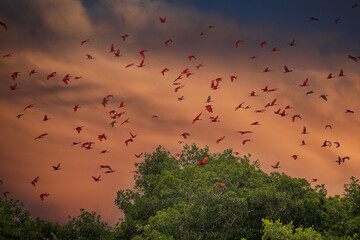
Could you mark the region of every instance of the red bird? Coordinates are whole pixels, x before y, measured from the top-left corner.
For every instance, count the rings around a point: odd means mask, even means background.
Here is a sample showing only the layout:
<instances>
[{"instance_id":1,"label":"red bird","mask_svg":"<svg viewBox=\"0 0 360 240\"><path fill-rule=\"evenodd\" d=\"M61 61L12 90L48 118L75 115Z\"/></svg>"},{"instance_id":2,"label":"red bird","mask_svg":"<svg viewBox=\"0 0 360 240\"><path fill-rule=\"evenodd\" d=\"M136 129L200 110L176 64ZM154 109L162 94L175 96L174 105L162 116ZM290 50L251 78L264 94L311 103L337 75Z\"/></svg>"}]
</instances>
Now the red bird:
<instances>
[{"instance_id":1,"label":"red bird","mask_svg":"<svg viewBox=\"0 0 360 240\"><path fill-rule=\"evenodd\" d=\"M196 59L196 56L194 55L190 55L189 57L188 55L188 60L191 61L192 59Z\"/></svg>"},{"instance_id":2,"label":"red bird","mask_svg":"<svg viewBox=\"0 0 360 240\"><path fill-rule=\"evenodd\" d=\"M241 135L249 133L252 133L252 131L238 131L236 132L241 134Z\"/></svg>"},{"instance_id":3,"label":"red bird","mask_svg":"<svg viewBox=\"0 0 360 240\"><path fill-rule=\"evenodd\" d=\"M302 134L308 134L306 127L304 125L303 129Z\"/></svg>"},{"instance_id":4,"label":"red bird","mask_svg":"<svg viewBox=\"0 0 360 240\"><path fill-rule=\"evenodd\" d=\"M224 183L222 183L217 186L219 188L223 188L224 187Z\"/></svg>"},{"instance_id":5,"label":"red bird","mask_svg":"<svg viewBox=\"0 0 360 240\"><path fill-rule=\"evenodd\" d=\"M205 35L205 32L203 31L198 35L201 36Z\"/></svg>"},{"instance_id":6,"label":"red bird","mask_svg":"<svg viewBox=\"0 0 360 240\"><path fill-rule=\"evenodd\" d=\"M275 103L277 99L274 99L272 102L265 105L265 108L270 106L274 106L278 104L275 104Z\"/></svg>"},{"instance_id":7,"label":"red bird","mask_svg":"<svg viewBox=\"0 0 360 240\"><path fill-rule=\"evenodd\" d=\"M21 72L14 72L11 76L13 80L14 82L15 80L18 76L18 74Z\"/></svg>"},{"instance_id":8,"label":"red bird","mask_svg":"<svg viewBox=\"0 0 360 240\"><path fill-rule=\"evenodd\" d=\"M292 120L294 123L295 119L296 118L302 119L300 115L294 115L293 117L292 115Z\"/></svg>"},{"instance_id":9,"label":"red bird","mask_svg":"<svg viewBox=\"0 0 360 240\"><path fill-rule=\"evenodd\" d=\"M127 34L126 34L122 35L123 42L124 40L125 42L125 39L130 35Z\"/></svg>"},{"instance_id":10,"label":"red bird","mask_svg":"<svg viewBox=\"0 0 360 240\"><path fill-rule=\"evenodd\" d=\"M186 85L182 85L177 87L173 90L176 92L179 92L177 91L185 86Z\"/></svg>"},{"instance_id":11,"label":"red bird","mask_svg":"<svg viewBox=\"0 0 360 240\"><path fill-rule=\"evenodd\" d=\"M263 48L263 46L268 42L264 41L260 43L261 48Z\"/></svg>"},{"instance_id":12,"label":"red bird","mask_svg":"<svg viewBox=\"0 0 360 240\"><path fill-rule=\"evenodd\" d=\"M161 72L164 77L165 72L166 72L170 70L168 68L164 68Z\"/></svg>"},{"instance_id":13,"label":"red bird","mask_svg":"<svg viewBox=\"0 0 360 240\"><path fill-rule=\"evenodd\" d=\"M29 76L30 76L35 73L37 73L35 69L33 69L29 72Z\"/></svg>"},{"instance_id":14,"label":"red bird","mask_svg":"<svg viewBox=\"0 0 360 240\"><path fill-rule=\"evenodd\" d=\"M127 119L120 124L122 125L126 123L129 123L129 118Z\"/></svg>"},{"instance_id":15,"label":"red bird","mask_svg":"<svg viewBox=\"0 0 360 240\"><path fill-rule=\"evenodd\" d=\"M275 46L272 50L273 52L278 51L280 50L276 47Z\"/></svg>"},{"instance_id":16,"label":"red bird","mask_svg":"<svg viewBox=\"0 0 360 240\"><path fill-rule=\"evenodd\" d=\"M243 145L247 144L245 143L252 140L249 139L245 139L247 140L243 140L242 143Z\"/></svg>"},{"instance_id":17,"label":"red bird","mask_svg":"<svg viewBox=\"0 0 360 240\"><path fill-rule=\"evenodd\" d=\"M216 143L218 143L224 139L226 137L224 136L222 137L217 140L216 139Z\"/></svg>"},{"instance_id":18,"label":"red bird","mask_svg":"<svg viewBox=\"0 0 360 240\"><path fill-rule=\"evenodd\" d=\"M68 74L65 76L64 77L62 80L67 86L68 84L68 83L70 80L70 74Z\"/></svg>"},{"instance_id":19,"label":"red bird","mask_svg":"<svg viewBox=\"0 0 360 240\"><path fill-rule=\"evenodd\" d=\"M138 134L135 134L135 135L130 132L131 138L135 138Z\"/></svg>"},{"instance_id":20,"label":"red bird","mask_svg":"<svg viewBox=\"0 0 360 240\"><path fill-rule=\"evenodd\" d=\"M192 124L193 124L198 120L203 120L201 119L200 118L200 117L202 113L200 113L200 114L196 116L197 117L193 119Z\"/></svg>"},{"instance_id":21,"label":"red bird","mask_svg":"<svg viewBox=\"0 0 360 240\"><path fill-rule=\"evenodd\" d=\"M35 140L43 138L49 134L47 133L45 133L40 135L33 140Z\"/></svg>"},{"instance_id":22,"label":"red bird","mask_svg":"<svg viewBox=\"0 0 360 240\"><path fill-rule=\"evenodd\" d=\"M308 83L308 78L299 86L302 87L309 86Z\"/></svg>"},{"instance_id":23,"label":"red bird","mask_svg":"<svg viewBox=\"0 0 360 240\"><path fill-rule=\"evenodd\" d=\"M239 45L239 43L244 43L244 41L243 40L239 40L235 42L235 47L237 48Z\"/></svg>"},{"instance_id":24,"label":"red bird","mask_svg":"<svg viewBox=\"0 0 360 240\"><path fill-rule=\"evenodd\" d=\"M183 136L184 140L185 139L189 136L190 136L190 134L186 132L182 133L181 136Z\"/></svg>"},{"instance_id":25,"label":"red bird","mask_svg":"<svg viewBox=\"0 0 360 240\"><path fill-rule=\"evenodd\" d=\"M168 39L165 43L165 46L168 47L168 44L171 42L173 42L172 39Z\"/></svg>"},{"instance_id":26,"label":"red bird","mask_svg":"<svg viewBox=\"0 0 360 240\"><path fill-rule=\"evenodd\" d=\"M211 105L206 105L205 107L208 112L213 113L213 110Z\"/></svg>"},{"instance_id":27,"label":"red bird","mask_svg":"<svg viewBox=\"0 0 360 240\"><path fill-rule=\"evenodd\" d=\"M210 117L212 123L213 122L219 122L218 118L220 117L218 116L214 117Z\"/></svg>"},{"instance_id":28,"label":"red bird","mask_svg":"<svg viewBox=\"0 0 360 240\"><path fill-rule=\"evenodd\" d=\"M332 73L330 73L327 78L329 79L334 77L333 76Z\"/></svg>"},{"instance_id":29,"label":"red bird","mask_svg":"<svg viewBox=\"0 0 360 240\"><path fill-rule=\"evenodd\" d=\"M129 173L134 173L138 175L140 174L139 171L132 171Z\"/></svg>"},{"instance_id":30,"label":"red bird","mask_svg":"<svg viewBox=\"0 0 360 240\"><path fill-rule=\"evenodd\" d=\"M344 73L343 69L340 69L339 77L345 76Z\"/></svg>"},{"instance_id":31,"label":"red bird","mask_svg":"<svg viewBox=\"0 0 360 240\"><path fill-rule=\"evenodd\" d=\"M167 23L167 17L161 18L163 17L159 17L160 22L163 23Z\"/></svg>"},{"instance_id":32,"label":"red bird","mask_svg":"<svg viewBox=\"0 0 360 240\"><path fill-rule=\"evenodd\" d=\"M280 168L279 163L280 165L279 161L274 165L276 166L271 165L271 167L275 169Z\"/></svg>"},{"instance_id":33,"label":"red bird","mask_svg":"<svg viewBox=\"0 0 360 240\"><path fill-rule=\"evenodd\" d=\"M47 193L42 193L41 195L40 193L40 198L43 202L46 196L47 197L51 195Z\"/></svg>"},{"instance_id":34,"label":"red bird","mask_svg":"<svg viewBox=\"0 0 360 240\"><path fill-rule=\"evenodd\" d=\"M270 67L266 67L263 72L269 72L272 71L268 68Z\"/></svg>"},{"instance_id":35,"label":"red bird","mask_svg":"<svg viewBox=\"0 0 360 240\"><path fill-rule=\"evenodd\" d=\"M91 148L91 145L96 143L92 142L86 142L84 143L83 143L81 147L83 148L87 148L85 149L89 150L94 148Z\"/></svg>"},{"instance_id":36,"label":"red bird","mask_svg":"<svg viewBox=\"0 0 360 240\"><path fill-rule=\"evenodd\" d=\"M280 108L276 111L273 112L276 114L280 114L281 108Z\"/></svg>"},{"instance_id":37,"label":"red bird","mask_svg":"<svg viewBox=\"0 0 360 240\"><path fill-rule=\"evenodd\" d=\"M249 125L260 125L258 121L254 122Z\"/></svg>"},{"instance_id":38,"label":"red bird","mask_svg":"<svg viewBox=\"0 0 360 240\"><path fill-rule=\"evenodd\" d=\"M47 121L51 119L50 117L49 119L47 115L44 115L43 121Z\"/></svg>"},{"instance_id":39,"label":"red bird","mask_svg":"<svg viewBox=\"0 0 360 240\"><path fill-rule=\"evenodd\" d=\"M17 84L12 85L14 86L10 85L10 90L14 90L18 89Z\"/></svg>"},{"instance_id":40,"label":"red bird","mask_svg":"<svg viewBox=\"0 0 360 240\"><path fill-rule=\"evenodd\" d=\"M62 169L60 168L60 164L59 162L57 166L52 166L54 170L55 171Z\"/></svg>"},{"instance_id":41,"label":"red bird","mask_svg":"<svg viewBox=\"0 0 360 240\"><path fill-rule=\"evenodd\" d=\"M200 165L207 164L207 162L206 162L208 159L208 157L206 157L201 161L197 160L197 161L199 164Z\"/></svg>"},{"instance_id":42,"label":"red bird","mask_svg":"<svg viewBox=\"0 0 360 240\"><path fill-rule=\"evenodd\" d=\"M201 63L197 65L196 68L198 69L203 66L205 66Z\"/></svg>"},{"instance_id":43,"label":"red bird","mask_svg":"<svg viewBox=\"0 0 360 240\"><path fill-rule=\"evenodd\" d=\"M77 111L79 107L80 109L79 104L78 104L73 108L74 112L78 112Z\"/></svg>"},{"instance_id":44,"label":"red bird","mask_svg":"<svg viewBox=\"0 0 360 240\"><path fill-rule=\"evenodd\" d=\"M2 56L3 58L13 56L9 53L7 54Z\"/></svg>"},{"instance_id":45,"label":"red bird","mask_svg":"<svg viewBox=\"0 0 360 240\"><path fill-rule=\"evenodd\" d=\"M206 27L207 29L214 28L215 28L215 25L210 25Z\"/></svg>"},{"instance_id":46,"label":"red bird","mask_svg":"<svg viewBox=\"0 0 360 240\"><path fill-rule=\"evenodd\" d=\"M353 113L354 115L355 112L351 110L348 109L348 111L347 109L345 113Z\"/></svg>"},{"instance_id":47,"label":"red bird","mask_svg":"<svg viewBox=\"0 0 360 240\"><path fill-rule=\"evenodd\" d=\"M252 60L250 59L254 59L258 57L256 56L252 56L248 59Z\"/></svg>"},{"instance_id":48,"label":"red bird","mask_svg":"<svg viewBox=\"0 0 360 240\"><path fill-rule=\"evenodd\" d=\"M32 105L34 104L31 104L27 106L23 109L25 110L29 108L35 107Z\"/></svg>"},{"instance_id":49,"label":"red bird","mask_svg":"<svg viewBox=\"0 0 360 240\"><path fill-rule=\"evenodd\" d=\"M312 181L313 182L317 182L319 180L317 178L313 178Z\"/></svg>"},{"instance_id":50,"label":"red bird","mask_svg":"<svg viewBox=\"0 0 360 240\"><path fill-rule=\"evenodd\" d=\"M141 154L135 154L136 158L140 158L143 154L143 152L139 153Z\"/></svg>"},{"instance_id":51,"label":"red bird","mask_svg":"<svg viewBox=\"0 0 360 240\"><path fill-rule=\"evenodd\" d=\"M230 76L230 78L231 82L232 82L238 78L235 76Z\"/></svg>"},{"instance_id":52,"label":"red bird","mask_svg":"<svg viewBox=\"0 0 360 240\"><path fill-rule=\"evenodd\" d=\"M39 180L39 176L38 176L32 180L31 183L34 187L35 187Z\"/></svg>"},{"instance_id":53,"label":"red bird","mask_svg":"<svg viewBox=\"0 0 360 240\"><path fill-rule=\"evenodd\" d=\"M84 40L79 44L82 45L86 43L89 42L89 39L85 39L87 40Z\"/></svg>"},{"instance_id":54,"label":"red bird","mask_svg":"<svg viewBox=\"0 0 360 240\"><path fill-rule=\"evenodd\" d=\"M130 142L133 142L133 140L134 139L130 138L126 140L125 141L126 146L128 146L129 141Z\"/></svg>"},{"instance_id":55,"label":"red bird","mask_svg":"<svg viewBox=\"0 0 360 240\"><path fill-rule=\"evenodd\" d=\"M84 126L78 126L80 127L76 127L75 130L79 133L80 133L83 127Z\"/></svg>"},{"instance_id":56,"label":"red bird","mask_svg":"<svg viewBox=\"0 0 360 240\"><path fill-rule=\"evenodd\" d=\"M250 96L257 96L259 95L255 95L255 91L252 91L250 94Z\"/></svg>"},{"instance_id":57,"label":"red bird","mask_svg":"<svg viewBox=\"0 0 360 240\"><path fill-rule=\"evenodd\" d=\"M98 135L98 138L101 142L103 139L107 140L107 138L105 134L106 133L102 133L104 134Z\"/></svg>"},{"instance_id":58,"label":"red bird","mask_svg":"<svg viewBox=\"0 0 360 240\"><path fill-rule=\"evenodd\" d=\"M144 54L147 50L144 49L144 50L139 51L140 54L142 58L145 58L145 54Z\"/></svg>"},{"instance_id":59,"label":"red bird","mask_svg":"<svg viewBox=\"0 0 360 240\"><path fill-rule=\"evenodd\" d=\"M115 51L115 49L114 44L111 44L109 53L111 53Z\"/></svg>"},{"instance_id":60,"label":"red bird","mask_svg":"<svg viewBox=\"0 0 360 240\"><path fill-rule=\"evenodd\" d=\"M291 157L295 160L297 160L298 156L299 155L292 155Z\"/></svg>"},{"instance_id":61,"label":"red bird","mask_svg":"<svg viewBox=\"0 0 360 240\"><path fill-rule=\"evenodd\" d=\"M101 175L97 177L97 178L93 176L92 177L95 182L100 181L101 181L100 177L101 179Z\"/></svg>"},{"instance_id":62,"label":"red bird","mask_svg":"<svg viewBox=\"0 0 360 240\"><path fill-rule=\"evenodd\" d=\"M284 69L284 73L288 73L293 71L294 70L289 70L287 66L285 64Z\"/></svg>"},{"instance_id":63,"label":"red bird","mask_svg":"<svg viewBox=\"0 0 360 240\"><path fill-rule=\"evenodd\" d=\"M118 108L122 108L126 106L124 103L124 101L122 101L119 106Z\"/></svg>"},{"instance_id":64,"label":"red bird","mask_svg":"<svg viewBox=\"0 0 360 240\"><path fill-rule=\"evenodd\" d=\"M284 108L287 109L293 108L289 105L288 105Z\"/></svg>"},{"instance_id":65,"label":"red bird","mask_svg":"<svg viewBox=\"0 0 360 240\"><path fill-rule=\"evenodd\" d=\"M111 172L112 168L108 165L100 165L100 169L106 168L110 170Z\"/></svg>"},{"instance_id":66,"label":"red bird","mask_svg":"<svg viewBox=\"0 0 360 240\"><path fill-rule=\"evenodd\" d=\"M331 125L327 125L326 124L325 129L329 128L332 129L332 126Z\"/></svg>"},{"instance_id":67,"label":"red bird","mask_svg":"<svg viewBox=\"0 0 360 240\"><path fill-rule=\"evenodd\" d=\"M8 193L9 195L9 191L4 191L6 192L3 192L4 197L6 198L7 196Z\"/></svg>"},{"instance_id":68,"label":"red bird","mask_svg":"<svg viewBox=\"0 0 360 240\"><path fill-rule=\"evenodd\" d=\"M240 104L235 108L235 111L240 108L242 108L242 105L246 102L244 102Z\"/></svg>"},{"instance_id":69,"label":"red bird","mask_svg":"<svg viewBox=\"0 0 360 240\"><path fill-rule=\"evenodd\" d=\"M104 150L103 150L98 154L104 154L109 152L110 151Z\"/></svg>"},{"instance_id":70,"label":"red bird","mask_svg":"<svg viewBox=\"0 0 360 240\"><path fill-rule=\"evenodd\" d=\"M4 29L7 30L7 27L5 23L1 21L0 20L0 25L3 26Z\"/></svg>"},{"instance_id":71,"label":"red bird","mask_svg":"<svg viewBox=\"0 0 360 240\"><path fill-rule=\"evenodd\" d=\"M324 144L320 147L327 147L327 146L331 147L331 142L326 140L322 143Z\"/></svg>"},{"instance_id":72,"label":"red bird","mask_svg":"<svg viewBox=\"0 0 360 240\"><path fill-rule=\"evenodd\" d=\"M133 63L126 65L125 68L127 68L134 65L134 63Z\"/></svg>"},{"instance_id":73,"label":"red bird","mask_svg":"<svg viewBox=\"0 0 360 240\"><path fill-rule=\"evenodd\" d=\"M56 74L56 72L53 72L47 76L47 80L49 80L52 76L53 78Z\"/></svg>"}]
</instances>

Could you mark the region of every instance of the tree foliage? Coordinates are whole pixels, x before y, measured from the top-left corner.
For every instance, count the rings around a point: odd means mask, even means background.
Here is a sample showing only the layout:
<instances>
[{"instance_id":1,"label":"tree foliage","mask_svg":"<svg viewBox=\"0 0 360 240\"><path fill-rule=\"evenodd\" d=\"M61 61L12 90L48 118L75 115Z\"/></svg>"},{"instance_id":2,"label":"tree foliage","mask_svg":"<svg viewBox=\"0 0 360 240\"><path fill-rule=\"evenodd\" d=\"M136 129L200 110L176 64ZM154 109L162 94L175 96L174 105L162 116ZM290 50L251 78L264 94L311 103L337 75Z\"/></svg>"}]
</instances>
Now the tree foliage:
<instances>
[{"instance_id":1,"label":"tree foliage","mask_svg":"<svg viewBox=\"0 0 360 240\"><path fill-rule=\"evenodd\" d=\"M327 192L324 185L319 185L314 189L307 180L299 178L293 178L282 173L274 172L267 174L261 170L258 161L251 162L249 156L235 157L230 149L220 153L210 154L208 148L200 149L195 145L186 146L178 159L160 146L151 154L146 155L145 161L136 164L140 175L135 175L135 185L134 190L120 190L114 203L126 214L120 225L119 237L124 239L260 239L265 234L271 234L271 231L264 232L270 224L284 230L296 228L293 239L299 236L323 236L327 239L340 239L348 236L358 240L357 232L360 232L359 215L359 185L354 177L351 184L346 185L344 197L327 197ZM204 157L208 157L207 164L199 165L196 160L201 161ZM285 224L280 226L278 222L270 222L279 219ZM268 219L264 227L262 219ZM225 183L223 187L218 187L221 183Z\"/></svg>"},{"instance_id":2,"label":"tree foliage","mask_svg":"<svg viewBox=\"0 0 360 240\"><path fill-rule=\"evenodd\" d=\"M153 153L145 155L145 160L135 164L139 173L134 175L135 184L134 189L119 190L114 204L124 213L124 217L115 227L111 227L94 212L88 212L82 209L77 217L69 217L68 223L62 226L58 224L44 221L39 218L31 219L28 211L24 211L21 202L13 200L0 200L0 239L130 239L135 240L154 239L158 240L197 239L264 239L268 240L283 239L360 239L360 181L352 176L350 184L345 184L343 196L328 196L324 185L317 185L313 189L305 179L291 177L279 172L266 173L260 169L260 161L250 161L250 155L239 157L234 156L231 150L226 150L222 153L210 153L208 147L201 149L194 145L186 145L179 157L174 157L160 145ZM202 161L206 156L208 159L205 164L200 165L197 161Z\"/></svg>"}]
</instances>

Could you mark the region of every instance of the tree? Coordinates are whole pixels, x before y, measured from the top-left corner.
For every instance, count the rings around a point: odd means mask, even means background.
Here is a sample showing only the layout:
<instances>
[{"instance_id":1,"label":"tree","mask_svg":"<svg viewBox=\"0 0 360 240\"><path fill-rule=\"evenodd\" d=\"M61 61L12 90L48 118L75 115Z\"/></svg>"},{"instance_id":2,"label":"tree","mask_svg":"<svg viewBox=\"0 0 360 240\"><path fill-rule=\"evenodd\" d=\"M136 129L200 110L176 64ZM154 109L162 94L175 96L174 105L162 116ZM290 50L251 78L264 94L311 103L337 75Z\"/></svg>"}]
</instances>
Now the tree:
<instances>
[{"instance_id":1,"label":"tree","mask_svg":"<svg viewBox=\"0 0 360 240\"><path fill-rule=\"evenodd\" d=\"M23 210L23 205L20 201L11 199L3 201L5 200L0 199L0 239L56 239L56 235L60 230L60 225L49 222L46 222L38 218L35 221L30 218L30 212Z\"/></svg>"},{"instance_id":2,"label":"tree","mask_svg":"<svg viewBox=\"0 0 360 240\"><path fill-rule=\"evenodd\" d=\"M231 150L226 150L222 153L210 154L208 148L200 149L195 144L185 147L178 159L160 146L151 154L145 154L145 162L135 163L140 174L134 176L135 184L133 191L129 189L118 191L115 203L124 213L124 218L121 222L117 231L117 238L126 239L262 239L264 227L262 219L274 220L279 219L285 224L285 228L292 226L296 228L294 236L301 235L321 234L328 239L340 239L348 236L358 240L356 233L360 231L358 224L354 222L359 216L354 207L350 209L350 202L339 197L326 197L327 193L324 185L318 185L314 190L305 179L293 178L282 173L274 172L268 174L259 169L260 165L258 161L250 162L250 155L240 158L233 155ZM356 195L359 184L355 183L354 187L350 187L351 197ZM207 164L199 165L197 160L201 161L208 156ZM344 218L350 210L355 214Z\"/></svg>"},{"instance_id":3,"label":"tree","mask_svg":"<svg viewBox=\"0 0 360 240\"><path fill-rule=\"evenodd\" d=\"M110 239L112 236L112 232L111 234L112 228L105 222L101 222L101 216L96 214L95 212L88 212L83 209L80 209L80 215L76 217L69 217L69 222L63 226L62 230L59 235L60 239L83 239L90 240L95 239L93 240L104 239Z\"/></svg>"},{"instance_id":4,"label":"tree","mask_svg":"<svg viewBox=\"0 0 360 240\"><path fill-rule=\"evenodd\" d=\"M282 224L279 219L274 222L274 221L263 219L262 221L264 224L264 234L262 237L263 240L322 240L323 238L320 234L315 231L310 227L310 228L303 229L302 227L296 228L294 233L294 227L291 221L287 226Z\"/></svg>"}]
</instances>

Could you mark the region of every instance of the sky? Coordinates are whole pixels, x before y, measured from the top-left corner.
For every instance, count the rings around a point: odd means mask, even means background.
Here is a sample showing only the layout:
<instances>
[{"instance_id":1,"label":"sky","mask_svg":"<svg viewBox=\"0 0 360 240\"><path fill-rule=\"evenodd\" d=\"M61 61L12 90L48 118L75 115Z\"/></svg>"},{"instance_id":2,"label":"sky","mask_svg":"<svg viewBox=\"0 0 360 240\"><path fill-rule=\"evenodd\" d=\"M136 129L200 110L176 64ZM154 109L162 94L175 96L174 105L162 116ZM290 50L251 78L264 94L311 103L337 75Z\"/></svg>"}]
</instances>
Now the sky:
<instances>
[{"instance_id":1,"label":"sky","mask_svg":"<svg viewBox=\"0 0 360 240\"><path fill-rule=\"evenodd\" d=\"M3 0L0 4L0 21L8 27L0 26L0 124L1 128L0 147L0 193L8 191L7 197L21 200L33 216L65 224L68 215L77 216L81 208L101 214L102 219L114 225L122 215L114 204L117 190L132 189L134 182L134 162L145 160L143 155L138 159L135 154L152 153L160 144L174 155L181 152L184 145L195 143L201 147L209 146L211 153L221 152L230 148L241 156L251 153L251 160L259 160L264 172L277 171L311 181L315 178L318 184L325 184L329 195L342 194L344 184L349 182L350 176L360 177L360 123L360 59L356 62L347 56L360 57L360 6L352 7L359 1L189 1L111 0L97 1L61 0L57 1L35 0ZM122 113L112 128L111 110ZM112 43L121 52L118 58L110 51ZM99 165L109 165L115 172L108 174ZM219 89L211 89L211 83L220 77ZM84 142L94 142L91 149L80 148ZM341 166L335 161L340 157L350 156ZM273 113L281 107L281 112L289 105L283 117ZM130 132L138 135L126 146L125 141L131 138ZM112 95L104 108L102 101L107 95ZM62 80L68 73L70 77L67 86ZM42 201L39 196L43 193L51 194ZM38 176L39 180L34 188L31 181ZM275 170L270 166L280 162L280 168ZM100 141L98 135L106 134L107 139ZM264 108L276 98L276 105ZM332 146L321 147L326 139ZM102 181L96 182L91 178L101 176ZM210 117L217 117L220 122L211 122ZM185 139L180 135L185 132L191 135ZM241 136L237 131L252 131ZM61 170L52 170L60 162ZM292 72L284 73L285 64ZM274 91L262 92L266 86ZM166 18L166 23L161 23L159 17ZM300 87L307 78L308 86ZM79 133L74 129L81 126L83 130ZM301 134L305 125L308 134ZM210 104L213 114L205 108ZM16 78L12 78L13 72L19 72ZM200 120L191 123L201 113ZM338 76L342 68L345 76ZM209 95L212 103L205 103ZM301 115L292 122L293 115ZM51 119L43 122L44 115ZM313 16L319 21L309 21ZM197 58L189 61L191 54ZM186 69L190 75L181 74ZM250 125L257 120L260 125ZM34 139L44 133L44 138ZM24 110L31 103L34 107ZM303 139L307 145L300 146ZM82 143L73 146L73 141ZM167 47L164 42L171 39ZM36 73L28 75L34 68ZM243 41L236 47L237 40ZM319 96L326 95L327 101ZM119 108L122 101L126 106ZM294 46L288 45L294 39ZM256 96L249 96L253 90ZM299 155L295 161L292 155ZM54 71L54 76L46 79ZM242 108L235 110L243 102ZM335 24L336 17L341 19ZM140 53L144 49L144 58Z\"/></svg>"}]
</instances>

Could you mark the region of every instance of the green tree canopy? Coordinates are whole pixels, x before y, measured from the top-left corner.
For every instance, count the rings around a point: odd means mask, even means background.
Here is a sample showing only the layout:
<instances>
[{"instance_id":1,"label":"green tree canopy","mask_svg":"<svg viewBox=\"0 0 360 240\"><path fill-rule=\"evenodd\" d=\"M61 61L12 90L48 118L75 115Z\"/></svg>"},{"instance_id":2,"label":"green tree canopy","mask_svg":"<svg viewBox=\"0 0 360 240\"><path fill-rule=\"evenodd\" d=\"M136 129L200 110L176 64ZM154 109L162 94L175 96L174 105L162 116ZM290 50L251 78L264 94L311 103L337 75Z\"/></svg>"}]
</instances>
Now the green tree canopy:
<instances>
[{"instance_id":1,"label":"green tree canopy","mask_svg":"<svg viewBox=\"0 0 360 240\"><path fill-rule=\"evenodd\" d=\"M264 225L261 219L275 220L279 219L286 224L284 228L296 227L295 237L302 234L322 235L330 239L335 239L347 236L358 239L356 233L360 232L359 219L359 208L356 204L359 200L359 184L354 180L346 189L345 197L327 197L324 185L319 185L314 189L307 180L299 178L293 178L283 173L273 172L268 174L261 170L259 161L250 162L250 155L242 157L235 157L230 149L220 153L210 154L208 148L200 149L195 145L185 147L178 159L160 146L151 154L146 154L144 162L136 163L140 175L135 175L135 186L133 190L119 190L115 203L125 214L117 235L123 239L259 239L264 235ZM200 165L197 161L201 161L208 156L207 164ZM265 226L279 223L265 222Z\"/></svg>"}]
</instances>

